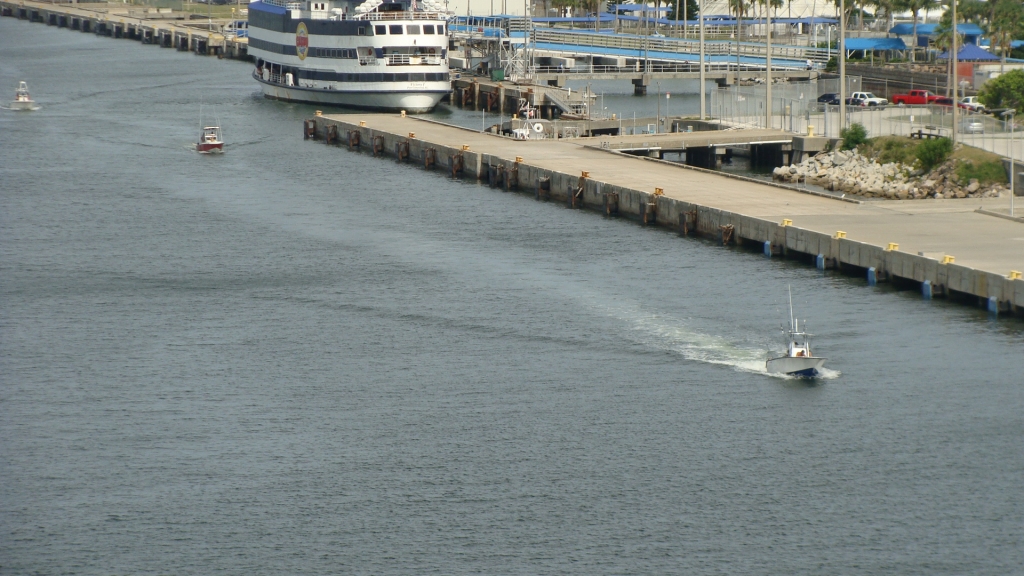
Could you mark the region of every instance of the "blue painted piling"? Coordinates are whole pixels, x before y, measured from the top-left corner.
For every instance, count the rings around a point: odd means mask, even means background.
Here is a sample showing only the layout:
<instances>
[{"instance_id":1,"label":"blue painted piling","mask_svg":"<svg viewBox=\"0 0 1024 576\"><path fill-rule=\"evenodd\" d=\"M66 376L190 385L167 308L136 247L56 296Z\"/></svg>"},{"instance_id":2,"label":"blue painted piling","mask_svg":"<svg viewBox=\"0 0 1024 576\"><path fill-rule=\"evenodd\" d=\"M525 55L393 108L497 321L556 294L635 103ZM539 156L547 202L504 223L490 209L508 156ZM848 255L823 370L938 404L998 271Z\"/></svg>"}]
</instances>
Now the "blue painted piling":
<instances>
[{"instance_id":1,"label":"blue painted piling","mask_svg":"<svg viewBox=\"0 0 1024 576\"><path fill-rule=\"evenodd\" d=\"M816 257L816 268L820 270L825 270L825 259L823 254L818 254Z\"/></svg>"},{"instance_id":2,"label":"blue painted piling","mask_svg":"<svg viewBox=\"0 0 1024 576\"><path fill-rule=\"evenodd\" d=\"M921 284L921 289L922 297L926 300L932 299L932 285L930 280L926 280Z\"/></svg>"},{"instance_id":3,"label":"blue painted piling","mask_svg":"<svg viewBox=\"0 0 1024 576\"><path fill-rule=\"evenodd\" d=\"M869 286L877 286L877 275L875 267L869 267L867 273L867 280Z\"/></svg>"},{"instance_id":4,"label":"blue painted piling","mask_svg":"<svg viewBox=\"0 0 1024 576\"><path fill-rule=\"evenodd\" d=\"M765 256L770 258L772 255L772 251L771 242L769 241L765 241L763 245L763 249L764 253Z\"/></svg>"},{"instance_id":5,"label":"blue painted piling","mask_svg":"<svg viewBox=\"0 0 1024 576\"><path fill-rule=\"evenodd\" d=\"M998 300L994 297L989 297L987 301L987 309L989 313L998 314Z\"/></svg>"}]
</instances>

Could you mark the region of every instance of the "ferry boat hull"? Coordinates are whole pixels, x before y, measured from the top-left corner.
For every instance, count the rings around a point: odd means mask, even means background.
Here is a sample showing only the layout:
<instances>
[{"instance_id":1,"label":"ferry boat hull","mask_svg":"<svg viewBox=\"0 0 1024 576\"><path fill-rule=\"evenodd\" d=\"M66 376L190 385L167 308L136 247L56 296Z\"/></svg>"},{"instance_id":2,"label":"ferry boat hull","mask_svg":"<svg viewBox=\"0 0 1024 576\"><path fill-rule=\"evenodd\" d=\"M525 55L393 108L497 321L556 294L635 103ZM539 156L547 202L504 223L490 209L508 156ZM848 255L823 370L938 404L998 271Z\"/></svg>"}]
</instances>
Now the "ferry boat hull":
<instances>
[{"instance_id":1,"label":"ferry boat hull","mask_svg":"<svg viewBox=\"0 0 1024 576\"><path fill-rule=\"evenodd\" d=\"M429 91L422 89L412 89L405 91L384 90L371 88L364 91L346 90L332 90L281 85L265 81L254 73L253 78L259 82L264 96L269 99L293 102L330 105L369 110L392 111L404 110L409 113L425 113L431 111L449 91L448 89Z\"/></svg>"}]
</instances>

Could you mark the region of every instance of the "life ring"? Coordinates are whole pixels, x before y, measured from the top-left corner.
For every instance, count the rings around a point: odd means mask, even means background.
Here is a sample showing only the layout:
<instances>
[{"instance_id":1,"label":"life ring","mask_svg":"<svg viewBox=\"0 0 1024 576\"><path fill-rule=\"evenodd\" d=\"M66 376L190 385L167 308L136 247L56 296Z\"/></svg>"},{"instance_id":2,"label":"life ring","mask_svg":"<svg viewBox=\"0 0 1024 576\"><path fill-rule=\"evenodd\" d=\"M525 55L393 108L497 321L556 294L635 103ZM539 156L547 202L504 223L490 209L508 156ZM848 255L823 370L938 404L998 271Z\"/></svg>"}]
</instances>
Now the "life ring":
<instances>
[{"instance_id":1,"label":"life ring","mask_svg":"<svg viewBox=\"0 0 1024 576\"><path fill-rule=\"evenodd\" d=\"M537 133L539 133L543 132L544 126L540 123L534 123L532 126L533 131Z\"/></svg>"}]
</instances>

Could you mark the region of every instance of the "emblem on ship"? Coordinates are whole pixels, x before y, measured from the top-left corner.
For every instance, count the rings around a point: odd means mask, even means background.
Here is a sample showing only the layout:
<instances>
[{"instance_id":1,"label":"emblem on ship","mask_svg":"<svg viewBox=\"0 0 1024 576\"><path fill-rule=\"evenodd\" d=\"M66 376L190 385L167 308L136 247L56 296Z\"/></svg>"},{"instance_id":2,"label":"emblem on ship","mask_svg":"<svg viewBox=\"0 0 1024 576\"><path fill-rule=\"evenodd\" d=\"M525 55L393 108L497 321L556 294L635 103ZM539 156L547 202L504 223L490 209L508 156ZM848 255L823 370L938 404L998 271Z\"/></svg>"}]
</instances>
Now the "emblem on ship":
<instances>
[{"instance_id":1,"label":"emblem on ship","mask_svg":"<svg viewBox=\"0 0 1024 576\"><path fill-rule=\"evenodd\" d=\"M306 26L302 21L297 25L295 45L296 45L296 53L300 60L304 60L307 56L309 51L309 44L308 31Z\"/></svg>"}]
</instances>

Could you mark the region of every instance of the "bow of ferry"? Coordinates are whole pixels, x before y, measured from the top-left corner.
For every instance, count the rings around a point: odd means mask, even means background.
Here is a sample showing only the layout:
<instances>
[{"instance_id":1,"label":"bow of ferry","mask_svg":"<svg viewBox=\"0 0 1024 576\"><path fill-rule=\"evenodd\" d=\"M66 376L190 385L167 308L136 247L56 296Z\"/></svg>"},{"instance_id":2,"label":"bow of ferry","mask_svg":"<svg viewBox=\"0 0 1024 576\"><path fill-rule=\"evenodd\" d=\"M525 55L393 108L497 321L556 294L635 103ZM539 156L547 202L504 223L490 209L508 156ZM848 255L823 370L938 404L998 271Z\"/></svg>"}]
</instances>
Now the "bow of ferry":
<instances>
[{"instance_id":1,"label":"bow of ferry","mask_svg":"<svg viewBox=\"0 0 1024 576\"><path fill-rule=\"evenodd\" d=\"M447 15L438 4L429 0L418 4L410 0L387 1L369 0L360 4L349 0L308 1L262 0L249 4L249 52L256 61L253 77L260 83L264 96L275 99L387 111L428 112L451 90L447 61Z\"/></svg>"}]
</instances>

